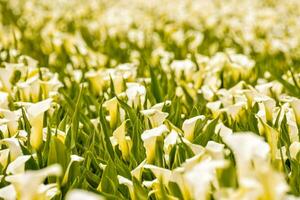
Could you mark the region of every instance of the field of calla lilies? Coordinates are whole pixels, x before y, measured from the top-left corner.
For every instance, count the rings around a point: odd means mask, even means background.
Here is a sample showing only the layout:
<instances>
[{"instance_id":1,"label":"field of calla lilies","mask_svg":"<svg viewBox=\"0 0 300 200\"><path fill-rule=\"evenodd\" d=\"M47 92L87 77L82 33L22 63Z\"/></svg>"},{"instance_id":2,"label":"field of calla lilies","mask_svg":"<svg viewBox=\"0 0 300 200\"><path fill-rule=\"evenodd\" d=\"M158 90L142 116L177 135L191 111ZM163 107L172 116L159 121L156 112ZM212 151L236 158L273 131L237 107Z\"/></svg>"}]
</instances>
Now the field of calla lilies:
<instances>
[{"instance_id":1,"label":"field of calla lilies","mask_svg":"<svg viewBox=\"0 0 300 200\"><path fill-rule=\"evenodd\" d=\"M300 0L70 0L0 0L0 198L7 200L103 200L157 200L300 200Z\"/></svg>"}]
</instances>

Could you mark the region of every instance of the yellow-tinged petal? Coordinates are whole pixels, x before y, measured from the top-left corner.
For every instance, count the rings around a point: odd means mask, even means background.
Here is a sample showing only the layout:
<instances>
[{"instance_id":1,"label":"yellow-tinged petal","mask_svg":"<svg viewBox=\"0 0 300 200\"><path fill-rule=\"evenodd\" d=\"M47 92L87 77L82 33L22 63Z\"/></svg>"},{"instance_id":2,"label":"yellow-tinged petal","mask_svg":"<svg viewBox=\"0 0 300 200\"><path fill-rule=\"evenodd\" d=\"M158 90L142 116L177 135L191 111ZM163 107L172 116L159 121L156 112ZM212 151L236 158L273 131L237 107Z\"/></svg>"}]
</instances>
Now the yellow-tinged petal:
<instances>
[{"instance_id":1,"label":"yellow-tinged petal","mask_svg":"<svg viewBox=\"0 0 300 200\"><path fill-rule=\"evenodd\" d=\"M17 174L24 173L25 169L25 163L32 157L29 155L25 155L17 157L14 161L9 164L6 171L7 174Z\"/></svg>"},{"instance_id":2,"label":"yellow-tinged petal","mask_svg":"<svg viewBox=\"0 0 300 200\"><path fill-rule=\"evenodd\" d=\"M25 200L30 200L41 197L43 194L39 193L42 191L40 187L43 186L42 184L45 178L49 176L60 176L62 172L62 169L60 165L56 164L55 164L39 170L34 171L30 171L30 170L20 174L12 175L6 177L5 180L13 185L17 195L17 198L21 198Z\"/></svg>"},{"instance_id":3,"label":"yellow-tinged petal","mask_svg":"<svg viewBox=\"0 0 300 200\"><path fill-rule=\"evenodd\" d=\"M186 120L183 122L182 128L184 132L184 137L190 141L192 141L194 138L194 132L196 124L198 120L204 121L205 120L205 116L204 115L200 115Z\"/></svg>"},{"instance_id":4,"label":"yellow-tinged petal","mask_svg":"<svg viewBox=\"0 0 300 200\"><path fill-rule=\"evenodd\" d=\"M294 112L296 120L298 126L300 127L300 99L294 98L293 98L291 102L290 100L290 104Z\"/></svg>"},{"instance_id":5,"label":"yellow-tinged petal","mask_svg":"<svg viewBox=\"0 0 300 200\"><path fill-rule=\"evenodd\" d=\"M146 150L147 160L148 163L152 163L155 158L155 153L157 138L163 136L163 134L169 131L165 125L159 125L161 126L148 130L144 131L141 137L144 143L144 146Z\"/></svg>"},{"instance_id":6,"label":"yellow-tinged petal","mask_svg":"<svg viewBox=\"0 0 300 200\"><path fill-rule=\"evenodd\" d=\"M300 143L298 142L294 142L290 145L289 149L291 157L291 158L296 159L297 159L297 156L300 150Z\"/></svg>"},{"instance_id":7,"label":"yellow-tinged petal","mask_svg":"<svg viewBox=\"0 0 300 200\"><path fill-rule=\"evenodd\" d=\"M103 108L104 107L108 110L110 117L109 119L110 125L113 129L114 128L117 122L118 110L118 101L116 97L115 97L111 99L107 101L106 100L103 104Z\"/></svg>"},{"instance_id":8,"label":"yellow-tinged petal","mask_svg":"<svg viewBox=\"0 0 300 200\"><path fill-rule=\"evenodd\" d=\"M85 190L77 189L73 189L69 191L66 195L66 200L104 200L104 198L103 197L99 195Z\"/></svg>"},{"instance_id":9,"label":"yellow-tinged petal","mask_svg":"<svg viewBox=\"0 0 300 200\"><path fill-rule=\"evenodd\" d=\"M160 126L168 116L170 114L161 111L157 109L152 108L150 109L141 111L142 114L148 118L153 128L156 127Z\"/></svg>"},{"instance_id":10,"label":"yellow-tinged petal","mask_svg":"<svg viewBox=\"0 0 300 200\"><path fill-rule=\"evenodd\" d=\"M31 125L30 143L32 147L36 150L41 146L43 139L43 122L44 112L48 110L49 109L51 105L52 99L46 99L46 100L33 104L27 109L28 119Z\"/></svg>"}]
</instances>

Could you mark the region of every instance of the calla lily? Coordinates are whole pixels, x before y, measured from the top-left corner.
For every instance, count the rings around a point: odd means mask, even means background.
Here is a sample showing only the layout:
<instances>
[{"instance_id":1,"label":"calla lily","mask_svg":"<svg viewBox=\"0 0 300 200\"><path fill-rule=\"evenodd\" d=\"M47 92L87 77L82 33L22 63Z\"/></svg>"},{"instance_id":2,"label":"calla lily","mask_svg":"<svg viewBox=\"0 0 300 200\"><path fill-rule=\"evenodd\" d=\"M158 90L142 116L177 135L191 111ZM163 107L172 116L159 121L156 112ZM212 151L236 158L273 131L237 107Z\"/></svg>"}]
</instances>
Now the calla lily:
<instances>
[{"instance_id":1,"label":"calla lily","mask_svg":"<svg viewBox=\"0 0 300 200\"><path fill-rule=\"evenodd\" d=\"M5 168L7 166L9 159L9 151L10 153L9 149L2 149L4 150L0 150L0 163L3 168Z\"/></svg>"},{"instance_id":2,"label":"calla lily","mask_svg":"<svg viewBox=\"0 0 300 200\"><path fill-rule=\"evenodd\" d=\"M43 139L43 126L44 112L46 112L50 107L52 100L53 99L46 99L46 100L36 103L32 105L27 109L28 119L31 125L30 143L32 147L36 150L41 146Z\"/></svg>"},{"instance_id":3,"label":"calla lily","mask_svg":"<svg viewBox=\"0 0 300 200\"><path fill-rule=\"evenodd\" d=\"M44 81L46 80L41 80L40 82L40 86L42 90L43 94L44 99L45 98L49 98L50 92L56 91L61 87L63 86L61 82L58 79L58 74L54 74L52 78L50 80Z\"/></svg>"},{"instance_id":4,"label":"calla lily","mask_svg":"<svg viewBox=\"0 0 300 200\"><path fill-rule=\"evenodd\" d=\"M297 156L300 150L300 143L298 142L294 142L290 145L289 149L291 157L291 158L296 159L297 159Z\"/></svg>"},{"instance_id":5,"label":"calla lily","mask_svg":"<svg viewBox=\"0 0 300 200\"><path fill-rule=\"evenodd\" d=\"M219 133L221 137L224 138L228 135L231 135L233 133L232 129L231 129L227 127L221 122L217 124L215 130L215 131L218 135Z\"/></svg>"},{"instance_id":6,"label":"calla lily","mask_svg":"<svg viewBox=\"0 0 300 200\"><path fill-rule=\"evenodd\" d=\"M170 133L168 134L164 140L164 151L166 155L167 156L168 156L172 148L177 142L179 138L178 133L174 130L172 129Z\"/></svg>"},{"instance_id":7,"label":"calla lily","mask_svg":"<svg viewBox=\"0 0 300 200\"><path fill-rule=\"evenodd\" d=\"M81 162L85 159L81 157L76 155L71 155L71 161L70 161L66 170L63 178L62 185L65 185L67 183L69 175L69 172L71 167L74 162Z\"/></svg>"},{"instance_id":8,"label":"calla lily","mask_svg":"<svg viewBox=\"0 0 300 200\"><path fill-rule=\"evenodd\" d=\"M69 191L66 196L66 200L84 200L82 199L91 200L103 200L105 199L101 196L94 193L83 190L78 189L74 189L70 191Z\"/></svg>"},{"instance_id":9,"label":"calla lily","mask_svg":"<svg viewBox=\"0 0 300 200\"><path fill-rule=\"evenodd\" d=\"M291 142L298 141L299 141L298 130L297 121L296 123L295 119L292 109L288 109L288 111L286 113L282 112L282 117L283 119L284 114L285 114L287 122L288 127L288 131ZM282 121L281 119L281 124L282 122Z\"/></svg>"},{"instance_id":10,"label":"calla lily","mask_svg":"<svg viewBox=\"0 0 300 200\"><path fill-rule=\"evenodd\" d=\"M115 97L111 99L107 101L106 100L103 104L103 108L104 107L108 110L110 118L109 116L109 119L110 125L112 128L115 127L116 123L117 123L118 109L118 101L116 97Z\"/></svg>"},{"instance_id":11,"label":"calla lily","mask_svg":"<svg viewBox=\"0 0 300 200\"><path fill-rule=\"evenodd\" d=\"M90 81L92 88L95 94L97 94L101 93L106 83L105 84L104 76L103 72L99 71L95 72L93 71L91 71L85 74L86 78Z\"/></svg>"},{"instance_id":12,"label":"calla lily","mask_svg":"<svg viewBox=\"0 0 300 200\"><path fill-rule=\"evenodd\" d=\"M261 97L257 97L254 99L258 102L262 102L264 106L265 114L267 122L271 122L272 124L273 118L274 109L276 106L276 101L273 99L269 97L265 96L259 96Z\"/></svg>"},{"instance_id":13,"label":"calla lily","mask_svg":"<svg viewBox=\"0 0 300 200\"><path fill-rule=\"evenodd\" d=\"M136 77L137 72L137 68L135 64L131 63L122 63L124 64L119 64L115 69L120 73L122 74L123 78L129 81L134 81Z\"/></svg>"},{"instance_id":14,"label":"calla lily","mask_svg":"<svg viewBox=\"0 0 300 200\"><path fill-rule=\"evenodd\" d=\"M170 68L174 71L177 78L180 79L182 74L184 74L186 79L189 80L193 77L193 73L197 70L196 65L190 60L174 60L171 64Z\"/></svg>"},{"instance_id":15,"label":"calla lily","mask_svg":"<svg viewBox=\"0 0 300 200\"><path fill-rule=\"evenodd\" d=\"M290 104L294 112L296 121L299 128L300 126L300 99L294 98L290 101Z\"/></svg>"},{"instance_id":16,"label":"calla lily","mask_svg":"<svg viewBox=\"0 0 300 200\"><path fill-rule=\"evenodd\" d=\"M1 140L0 139L0 144L4 144L8 146L9 151L11 160L15 160L18 157L22 155L23 155L21 147L19 143L18 139L14 138L5 138Z\"/></svg>"},{"instance_id":17,"label":"calla lily","mask_svg":"<svg viewBox=\"0 0 300 200\"><path fill-rule=\"evenodd\" d=\"M148 163L152 163L154 161L155 157L155 153L157 138L162 137L164 133L168 132L169 131L165 125L161 125L157 127L149 130L144 131L142 135L141 136L144 143L144 146L146 150L147 160Z\"/></svg>"},{"instance_id":18,"label":"calla lily","mask_svg":"<svg viewBox=\"0 0 300 200\"><path fill-rule=\"evenodd\" d=\"M8 105L9 99L8 101L9 94L6 92L0 91L0 108L4 109L8 109Z\"/></svg>"},{"instance_id":19,"label":"calla lily","mask_svg":"<svg viewBox=\"0 0 300 200\"><path fill-rule=\"evenodd\" d=\"M0 197L6 200L15 200L17 195L16 196L16 192L13 185L7 185L9 186L2 187L0 190Z\"/></svg>"},{"instance_id":20,"label":"calla lily","mask_svg":"<svg viewBox=\"0 0 300 200\"><path fill-rule=\"evenodd\" d=\"M258 167L260 163L267 161L270 149L269 145L265 142L264 143L263 138L262 138L254 134L254 133L247 132L245 133L237 133L229 135L227 135L224 139L225 142L232 150L236 160L239 177L243 177L249 173L252 169L253 164Z\"/></svg>"},{"instance_id":21,"label":"calla lily","mask_svg":"<svg viewBox=\"0 0 300 200\"><path fill-rule=\"evenodd\" d=\"M151 108L151 109L141 111L142 114L148 118L151 124L152 128L160 126L168 116L170 114L160 111L161 110Z\"/></svg>"},{"instance_id":22,"label":"calla lily","mask_svg":"<svg viewBox=\"0 0 300 200\"><path fill-rule=\"evenodd\" d=\"M220 115L220 110L222 103L221 101L217 101L213 102L208 102L206 105L207 108L211 110L210 111L212 112L214 118L218 117L219 113Z\"/></svg>"},{"instance_id":23,"label":"calla lily","mask_svg":"<svg viewBox=\"0 0 300 200\"><path fill-rule=\"evenodd\" d=\"M204 121L205 120L205 116L204 115L200 115L186 120L183 122L182 128L184 132L184 137L190 141L192 141L194 138L194 131L196 124L198 120Z\"/></svg>"},{"instance_id":24,"label":"calla lily","mask_svg":"<svg viewBox=\"0 0 300 200\"><path fill-rule=\"evenodd\" d=\"M207 85L203 85L200 90L200 91L203 95L206 100L211 101L212 101L215 94L214 90L212 89Z\"/></svg>"},{"instance_id":25,"label":"calla lily","mask_svg":"<svg viewBox=\"0 0 300 200\"><path fill-rule=\"evenodd\" d=\"M49 199L51 198L47 198L47 191L44 190L45 186L42 184L45 178L49 176L57 176L61 175L62 171L60 165L56 164L40 170L34 171L27 171L24 173L8 176L5 179L6 181L11 183L13 186L16 192L16 197L19 199L29 200L34 199Z\"/></svg>"},{"instance_id":26,"label":"calla lily","mask_svg":"<svg viewBox=\"0 0 300 200\"><path fill-rule=\"evenodd\" d=\"M162 110L164 106L169 107L171 105L171 101L170 100L166 100L165 102L158 103L152 106L152 109L156 109L162 111Z\"/></svg>"},{"instance_id":27,"label":"calla lily","mask_svg":"<svg viewBox=\"0 0 300 200\"><path fill-rule=\"evenodd\" d=\"M2 89L6 92L10 93L12 89L12 85L10 81L11 77L12 77L14 72L14 68L10 67L5 67L7 68L0 68L0 82L2 83L1 86L2 84Z\"/></svg>"},{"instance_id":28,"label":"calla lily","mask_svg":"<svg viewBox=\"0 0 300 200\"><path fill-rule=\"evenodd\" d=\"M40 85L38 76L34 76L34 77L28 79L24 82L19 82L17 85L18 89L20 92L21 100L24 101L30 101L37 102L39 98L40 92Z\"/></svg>"},{"instance_id":29,"label":"calla lily","mask_svg":"<svg viewBox=\"0 0 300 200\"><path fill-rule=\"evenodd\" d=\"M216 175L216 170L219 169L224 168L227 166L225 160L209 160L207 159L194 166L189 170L185 172L183 176L184 178L186 190L189 192L185 192L185 198L183 199L190 199L189 195L199 200L203 200L207 199L209 194L211 190L211 184L215 185L217 184Z\"/></svg>"},{"instance_id":30,"label":"calla lily","mask_svg":"<svg viewBox=\"0 0 300 200\"><path fill-rule=\"evenodd\" d=\"M249 88L251 89L247 89L243 90L244 93L247 99L248 104L248 108L251 108L251 106L252 108L254 101L255 103L254 98L259 95L257 91L253 88Z\"/></svg>"},{"instance_id":31,"label":"calla lily","mask_svg":"<svg viewBox=\"0 0 300 200\"><path fill-rule=\"evenodd\" d=\"M225 141L233 151L237 163L239 182L241 188L245 188L246 195L252 195L253 198L258 199L282 199L286 192L288 188L283 176L270 167L268 161L268 153L270 149L268 145L264 142L262 138L251 133L236 133L238 134L233 134L226 137Z\"/></svg>"},{"instance_id":32,"label":"calla lily","mask_svg":"<svg viewBox=\"0 0 300 200\"><path fill-rule=\"evenodd\" d=\"M262 129L262 134L265 134L267 140L271 148L271 154L272 160L275 160L276 157L277 145L279 138L279 132L267 124L262 120L260 118L259 122L263 128Z\"/></svg>"},{"instance_id":33,"label":"calla lily","mask_svg":"<svg viewBox=\"0 0 300 200\"><path fill-rule=\"evenodd\" d=\"M128 104L135 108L139 106L141 106L143 109L143 105L146 99L146 90L145 86L142 85L138 83L128 83L126 84L127 88L125 92L128 98Z\"/></svg>"},{"instance_id":34,"label":"calla lily","mask_svg":"<svg viewBox=\"0 0 300 200\"><path fill-rule=\"evenodd\" d=\"M3 114L5 118L6 119L8 120L7 123L9 134L8 138L10 136L14 136L16 133L18 129L18 121L21 114L19 113L21 112L16 111L12 111L4 109L0 109L0 114Z\"/></svg>"},{"instance_id":35,"label":"calla lily","mask_svg":"<svg viewBox=\"0 0 300 200\"><path fill-rule=\"evenodd\" d=\"M126 178L119 175L117 177L120 185L121 184L126 185L129 191L131 199L134 200L136 199L134 192L134 188L133 183L132 181Z\"/></svg>"},{"instance_id":36,"label":"calla lily","mask_svg":"<svg viewBox=\"0 0 300 200\"><path fill-rule=\"evenodd\" d=\"M113 83L115 92L116 94L120 94L124 89L124 80L122 75L117 73L111 73L110 75Z\"/></svg>"},{"instance_id":37,"label":"calla lily","mask_svg":"<svg viewBox=\"0 0 300 200\"><path fill-rule=\"evenodd\" d=\"M17 174L24 173L25 169L25 163L32 157L29 155L25 155L17 157L14 161L9 164L6 171L7 174Z\"/></svg>"},{"instance_id":38,"label":"calla lily","mask_svg":"<svg viewBox=\"0 0 300 200\"><path fill-rule=\"evenodd\" d=\"M145 164L144 167L145 169L149 169L154 174L157 179L162 180L164 185L168 185L168 183L171 179L172 175L172 171L164 168L158 167L154 165L149 164Z\"/></svg>"},{"instance_id":39,"label":"calla lily","mask_svg":"<svg viewBox=\"0 0 300 200\"><path fill-rule=\"evenodd\" d=\"M113 134L112 138L116 140L116 141L119 146L119 148L122 153L122 157L125 159L129 159L130 152L132 144L132 142L129 136L126 136L126 122L128 121L124 121L113 133Z\"/></svg>"},{"instance_id":40,"label":"calla lily","mask_svg":"<svg viewBox=\"0 0 300 200\"><path fill-rule=\"evenodd\" d=\"M66 133L63 131L53 128L52 129L51 127L50 132L52 135L52 137L56 137L63 143L65 143ZM48 128L43 128L43 141L46 141L47 140Z\"/></svg>"},{"instance_id":41,"label":"calla lily","mask_svg":"<svg viewBox=\"0 0 300 200\"><path fill-rule=\"evenodd\" d=\"M223 144L218 143L213 141L209 141L206 146L205 149L211 156L212 154L213 159L220 160L224 159L224 151L225 145Z\"/></svg>"},{"instance_id":42,"label":"calla lily","mask_svg":"<svg viewBox=\"0 0 300 200\"><path fill-rule=\"evenodd\" d=\"M140 180L142 175L142 171L145 164L146 164L146 160L145 160L141 162L136 168L131 171L131 175L135 177L136 179Z\"/></svg>"},{"instance_id":43,"label":"calla lily","mask_svg":"<svg viewBox=\"0 0 300 200\"><path fill-rule=\"evenodd\" d=\"M222 111L226 112L226 114L232 118L234 120L238 120L242 117L240 116L243 115L243 111L245 111L245 109L246 103L244 102L238 102L238 103L228 106L227 107L222 109Z\"/></svg>"}]
</instances>

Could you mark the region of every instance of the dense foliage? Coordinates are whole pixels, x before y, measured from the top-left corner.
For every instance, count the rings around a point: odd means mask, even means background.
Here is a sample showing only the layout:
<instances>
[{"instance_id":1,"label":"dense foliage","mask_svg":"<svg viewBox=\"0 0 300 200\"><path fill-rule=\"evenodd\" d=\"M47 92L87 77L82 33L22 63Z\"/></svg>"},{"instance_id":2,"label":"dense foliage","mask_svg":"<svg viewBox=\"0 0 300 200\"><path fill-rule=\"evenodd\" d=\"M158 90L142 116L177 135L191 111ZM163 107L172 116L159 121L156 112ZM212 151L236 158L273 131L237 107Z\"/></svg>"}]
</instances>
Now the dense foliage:
<instances>
[{"instance_id":1,"label":"dense foliage","mask_svg":"<svg viewBox=\"0 0 300 200\"><path fill-rule=\"evenodd\" d=\"M6 199L65 199L69 200L94 199L182 199L263 200L298 199L300 192L300 0L294 0L119 0L0 0L0 197Z\"/></svg>"}]
</instances>

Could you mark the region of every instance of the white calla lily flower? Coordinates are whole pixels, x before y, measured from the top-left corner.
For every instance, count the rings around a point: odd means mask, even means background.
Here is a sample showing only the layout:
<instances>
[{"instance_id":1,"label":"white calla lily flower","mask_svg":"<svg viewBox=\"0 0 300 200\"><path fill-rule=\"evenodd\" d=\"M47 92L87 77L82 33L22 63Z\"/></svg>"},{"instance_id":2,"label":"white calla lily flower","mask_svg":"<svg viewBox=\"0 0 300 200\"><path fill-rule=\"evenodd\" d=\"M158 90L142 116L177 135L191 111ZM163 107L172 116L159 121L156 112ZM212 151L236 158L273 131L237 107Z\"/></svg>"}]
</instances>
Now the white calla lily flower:
<instances>
[{"instance_id":1,"label":"white calla lily flower","mask_svg":"<svg viewBox=\"0 0 300 200\"><path fill-rule=\"evenodd\" d=\"M162 137L164 133L168 132L169 131L167 127L165 125L161 125L157 127L149 130L144 131L141 137L144 143L144 146L146 150L147 160L148 163L152 163L154 161L155 157L155 150L156 148L157 138Z\"/></svg>"},{"instance_id":2,"label":"white calla lily flower","mask_svg":"<svg viewBox=\"0 0 300 200\"><path fill-rule=\"evenodd\" d=\"M136 168L131 171L131 175L135 177L136 179L140 180L142 175L143 168L146 163L146 160L145 160L141 162Z\"/></svg>"},{"instance_id":3,"label":"white calla lily flower","mask_svg":"<svg viewBox=\"0 0 300 200\"><path fill-rule=\"evenodd\" d=\"M224 151L225 145L223 144L218 143L213 141L209 141L206 146L205 149L211 156L212 154L213 159L220 160L224 159L224 153L225 155Z\"/></svg>"},{"instance_id":4,"label":"white calla lily flower","mask_svg":"<svg viewBox=\"0 0 300 200\"><path fill-rule=\"evenodd\" d=\"M207 159L197 164L187 171L183 175L186 187L189 192L185 192L185 195L190 194L190 195L198 200L206 200L211 191L212 185L217 188L217 184L216 173L217 169L226 168L227 164L225 160L209 160ZM187 195L185 199L189 199L189 195L188 197Z\"/></svg>"},{"instance_id":5,"label":"white calla lily flower","mask_svg":"<svg viewBox=\"0 0 300 200\"><path fill-rule=\"evenodd\" d=\"M49 176L60 176L62 172L62 169L60 165L56 164L55 164L39 170L33 171L27 171L24 173L13 175L7 176L5 179L6 181L11 183L16 191L16 195L18 199L20 198L23 200L28 200L44 198L49 199L51 198L46 198L47 196L47 190L46 192L43 184L42 184L45 178Z\"/></svg>"},{"instance_id":6,"label":"white calla lily flower","mask_svg":"<svg viewBox=\"0 0 300 200\"><path fill-rule=\"evenodd\" d=\"M118 175L117 177L119 182L119 184L123 184L123 185L127 186L128 189L132 200L133 200L137 199L135 198L134 189L133 182L130 180L122 176Z\"/></svg>"},{"instance_id":7,"label":"white calla lily flower","mask_svg":"<svg viewBox=\"0 0 300 200\"><path fill-rule=\"evenodd\" d=\"M8 98L9 100L9 94L6 92L0 91L0 108L3 109L8 109L8 105L9 101Z\"/></svg>"},{"instance_id":8,"label":"white calla lily flower","mask_svg":"<svg viewBox=\"0 0 300 200\"><path fill-rule=\"evenodd\" d=\"M102 92L104 87L105 87L106 83L106 81L104 79L104 73L101 71L90 71L85 74L86 78L88 79L91 84L91 86L95 94L98 94Z\"/></svg>"},{"instance_id":9,"label":"white calla lily flower","mask_svg":"<svg viewBox=\"0 0 300 200\"><path fill-rule=\"evenodd\" d=\"M84 200L82 199L89 200L103 200L105 199L101 196L97 194L83 190L79 189L73 189L68 192L66 196L66 200Z\"/></svg>"},{"instance_id":10,"label":"white calla lily flower","mask_svg":"<svg viewBox=\"0 0 300 200\"><path fill-rule=\"evenodd\" d=\"M224 138L228 135L231 135L233 133L232 129L231 129L226 126L221 122L217 124L215 130L215 131L218 135L219 133L221 137Z\"/></svg>"},{"instance_id":11,"label":"white calla lily flower","mask_svg":"<svg viewBox=\"0 0 300 200\"><path fill-rule=\"evenodd\" d=\"M174 71L177 78L180 79L182 74L184 74L186 79L190 81L192 79L193 75L193 74L197 69L196 65L190 60L186 59L187 60L174 60L171 64L170 66L173 71Z\"/></svg>"},{"instance_id":12,"label":"white calla lily flower","mask_svg":"<svg viewBox=\"0 0 300 200\"><path fill-rule=\"evenodd\" d=\"M21 147L19 143L18 139L14 138L5 138L1 140L0 139L0 144L4 144L8 146L9 151L10 155L10 159L13 160L14 160L18 157L22 155L23 155Z\"/></svg>"},{"instance_id":13,"label":"white calla lily flower","mask_svg":"<svg viewBox=\"0 0 300 200\"><path fill-rule=\"evenodd\" d=\"M50 97L50 93L56 91L60 88L63 87L63 84L59 81L58 76L58 74L54 74L52 78L51 76L51 79L46 81L47 80L40 80L40 86L43 93L43 97L45 98L49 98Z\"/></svg>"},{"instance_id":14,"label":"white calla lily flower","mask_svg":"<svg viewBox=\"0 0 300 200\"><path fill-rule=\"evenodd\" d=\"M12 85L10 81L10 80L13 75L14 71L15 71L13 67L8 67L4 68L0 68L0 81L2 88L0 88L6 92L10 93L12 89Z\"/></svg>"},{"instance_id":15,"label":"white calla lily flower","mask_svg":"<svg viewBox=\"0 0 300 200\"><path fill-rule=\"evenodd\" d=\"M300 127L300 99L295 98L291 98L293 99L290 101L290 104L294 112L296 121L298 126Z\"/></svg>"},{"instance_id":16,"label":"white calla lily flower","mask_svg":"<svg viewBox=\"0 0 300 200\"><path fill-rule=\"evenodd\" d=\"M161 111L157 109L151 108L150 109L141 111L142 114L148 118L150 122L152 127L154 128L159 126L163 124L164 120L168 117L169 114Z\"/></svg>"},{"instance_id":17,"label":"white calla lily flower","mask_svg":"<svg viewBox=\"0 0 300 200\"><path fill-rule=\"evenodd\" d=\"M300 143L298 142L294 142L290 145L289 149L291 157L291 158L296 159L297 159L297 156L300 150Z\"/></svg>"},{"instance_id":18,"label":"white calla lily flower","mask_svg":"<svg viewBox=\"0 0 300 200\"><path fill-rule=\"evenodd\" d=\"M116 123L117 123L118 109L118 101L116 97L111 98L113 99L108 100L103 103L103 107L104 107L108 110L109 114L109 119L110 125L112 128L115 127Z\"/></svg>"},{"instance_id":19,"label":"white calla lily flower","mask_svg":"<svg viewBox=\"0 0 300 200\"><path fill-rule=\"evenodd\" d=\"M190 141L192 141L194 138L194 133L196 124L198 120L204 121L205 120L205 116L204 115L200 115L186 120L183 122L182 129L184 132L184 137Z\"/></svg>"},{"instance_id":20,"label":"white calla lily flower","mask_svg":"<svg viewBox=\"0 0 300 200\"><path fill-rule=\"evenodd\" d=\"M279 134L280 134L277 130L270 126L266 123L260 118L259 119L259 123L262 128L260 133L265 135L268 143L269 143L271 150L271 156L272 160L275 160L276 156L277 149L277 145L279 138Z\"/></svg>"},{"instance_id":21,"label":"white calla lily flower","mask_svg":"<svg viewBox=\"0 0 300 200\"><path fill-rule=\"evenodd\" d=\"M28 79L24 82L18 82L17 87L20 92L21 100L24 101L28 101L37 102L39 99L40 92L40 88L41 86L39 80L40 82L38 75L37 75Z\"/></svg>"},{"instance_id":22,"label":"white calla lily flower","mask_svg":"<svg viewBox=\"0 0 300 200\"><path fill-rule=\"evenodd\" d=\"M25 155L17 157L14 161L9 164L6 171L7 174L17 174L24 173L25 169L25 163L32 157L29 155Z\"/></svg>"},{"instance_id":23,"label":"white calla lily flower","mask_svg":"<svg viewBox=\"0 0 300 200\"><path fill-rule=\"evenodd\" d=\"M52 99L47 99L40 102L33 104L27 109L28 119L31 125L30 143L32 147L36 150L39 149L43 141L43 126L44 112L45 112L49 109L51 105Z\"/></svg>"},{"instance_id":24,"label":"white calla lily flower","mask_svg":"<svg viewBox=\"0 0 300 200\"><path fill-rule=\"evenodd\" d=\"M134 108L136 108L140 106L143 108L143 104L145 103L146 97L146 90L145 86L142 85L138 83L126 83L127 88L125 92L128 98L128 104L132 106Z\"/></svg>"},{"instance_id":25,"label":"white calla lily flower","mask_svg":"<svg viewBox=\"0 0 300 200\"><path fill-rule=\"evenodd\" d=\"M0 150L0 162L1 166L5 168L7 166L9 159L10 150L8 149L2 149L4 150Z\"/></svg>"},{"instance_id":26,"label":"white calla lily flower","mask_svg":"<svg viewBox=\"0 0 300 200\"><path fill-rule=\"evenodd\" d=\"M68 180L69 174L70 169L73 163L78 162L83 162L84 160L84 158L76 155L71 155L71 159L66 170L62 181L62 185L65 185L66 184Z\"/></svg>"},{"instance_id":27,"label":"white calla lily flower","mask_svg":"<svg viewBox=\"0 0 300 200\"><path fill-rule=\"evenodd\" d=\"M111 138L116 141L119 146L119 148L122 153L122 157L125 159L129 159L131 149L132 145L132 142L129 136L126 136L126 126L127 120L123 122L122 123L113 133L113 136Z\"/></svg>"},{"instance_id":28,"label":"white calla lily flower","mask_svg":"<svg viewBox=\"0 0 300 200\"><path fill-rule=\"evenodd\" d=\"M172 176L172 171L168 169L163 168L155 166L156 165L146 164L145 163L144 168L147 169L151 170L151 171L155 176L158 180L162 180L162 181L164 185L168 185L168 182L171 180Z\"/></svg>"},{"instance_id":29,"label":"white calla lily flower","mask_svg":"<svg viewBox=\"0 0 300 200\"><path fill-rule=\"evenodd\" d=\"M265 115L267 123L268 122L272 122L273 120L273 116L274 110L276 106L276 101L273 99L267 96L259 96L255 98L255 101L258 102L262 102L264 106Z\"/></svg>"},{"instance_id":30,"label":"white calla lily flower","mask_svg":"<svg viewBox=\"0 0 300 200\"><path fill-rule=\"evenodd\" d=\"M237 172L238 170L239 177L244 177L243 176L251 171L252 165L252 163L256 164L258 167L260 163L261 163L267 160L269 155L268 155L270 151L270 147L267 143L263 141L263 138L256 135L253 133L248 132L244 133L237 133L229 135L227 135L224 139L225 143L231 148L235 157L237 164Z\"/></svg>"},{"instance_id":31,"label":"white calla lily flower","mask_svg":"<svg viewBox=\"0 0 300 200\"><path fill-rule=\"evenodd\" d=\"M21 114L20 110L14 111L12 111L4 109L0 109L0 114L3 114L6 120L7 120L7 124L9 133L10 138L11 137L15 135L18 129L18 121L21 115Z\"/></svg>"},{"instance_id":32,"label":"white calla lily flower","mask_svg":"<svg viewBox=\"0 0 300 200\"><path fill-rule=\"evenodd\" d=\"M15 200L17 195L13 185L10 184L10 185L3 187L0 189L0 197L6 200Z\"/></svg>"}]
</instances>

